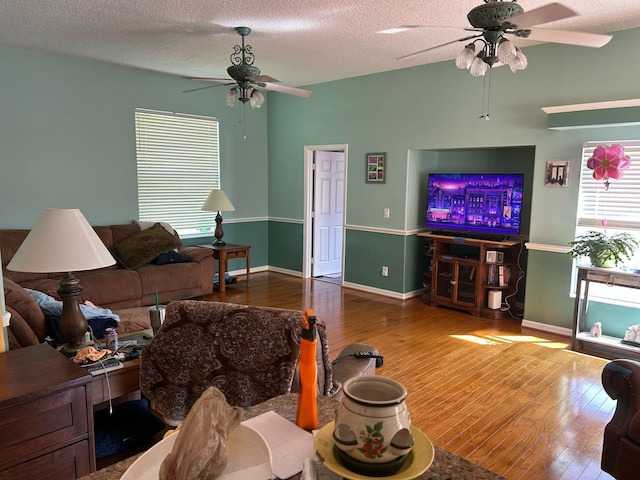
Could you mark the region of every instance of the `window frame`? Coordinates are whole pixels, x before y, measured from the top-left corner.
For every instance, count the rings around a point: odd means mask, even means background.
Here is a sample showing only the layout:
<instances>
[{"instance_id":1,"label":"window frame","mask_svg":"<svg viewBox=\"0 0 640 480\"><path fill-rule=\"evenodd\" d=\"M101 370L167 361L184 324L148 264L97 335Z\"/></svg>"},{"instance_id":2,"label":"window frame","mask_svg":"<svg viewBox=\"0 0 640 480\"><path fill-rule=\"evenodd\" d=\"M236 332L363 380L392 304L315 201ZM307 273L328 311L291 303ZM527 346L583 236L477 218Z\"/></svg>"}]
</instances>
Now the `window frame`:
<instances>
[{"instance_id":1,"label":"window frame","mask_svg":"<svg viewBox=\"0 0 640 480\"><path fill-rule=\"evenodd\" d=\"M136 168L137 180L138 215L140 221L159 221L168 223L184 238L210 235L215 229L214 217L210 212L202 211L201 208L211 190L220 188L220 161L219 120L214 117L136 108L135 113Z\"/></svg>"}]
</instances>

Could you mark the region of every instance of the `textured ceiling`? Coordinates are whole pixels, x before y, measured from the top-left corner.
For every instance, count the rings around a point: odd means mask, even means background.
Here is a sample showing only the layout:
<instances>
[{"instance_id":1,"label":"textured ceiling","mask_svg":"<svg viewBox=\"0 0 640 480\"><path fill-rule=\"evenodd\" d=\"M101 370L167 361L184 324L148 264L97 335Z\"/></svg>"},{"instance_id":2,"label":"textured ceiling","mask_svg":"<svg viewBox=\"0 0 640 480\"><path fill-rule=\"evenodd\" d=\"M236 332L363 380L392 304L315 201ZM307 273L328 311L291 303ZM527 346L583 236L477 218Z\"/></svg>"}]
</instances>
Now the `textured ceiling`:
<instances>
[{"instance_id":1,"label":"textured ceiling","mask_svg":"<svg viewBox=\"0 0 640 480\"><path fill-rule=\"evenodd\" d=\"M404 60L397 60L402 56L469 35L466 14L483 0L258 0L251 2L222 0L1 0L0 5L0 44L65 54L182 76L227 77L226 69L233 46L241 41L233 27L248 25L253 31L246 41L253 47L256 67L286 85L300 86L453 59L464 43L456 43ZM607 33L640 26L640 0L565 0L559 2L577 12L579 16L543 25L548 28L598 33ZM427 26L392 35L376 33L381 30L405 24ZM527 11L551 3L544 0L520 0L519 4ZM517 46L524 47L533 43L515 38Z\"/></svg>"}]
</instances>

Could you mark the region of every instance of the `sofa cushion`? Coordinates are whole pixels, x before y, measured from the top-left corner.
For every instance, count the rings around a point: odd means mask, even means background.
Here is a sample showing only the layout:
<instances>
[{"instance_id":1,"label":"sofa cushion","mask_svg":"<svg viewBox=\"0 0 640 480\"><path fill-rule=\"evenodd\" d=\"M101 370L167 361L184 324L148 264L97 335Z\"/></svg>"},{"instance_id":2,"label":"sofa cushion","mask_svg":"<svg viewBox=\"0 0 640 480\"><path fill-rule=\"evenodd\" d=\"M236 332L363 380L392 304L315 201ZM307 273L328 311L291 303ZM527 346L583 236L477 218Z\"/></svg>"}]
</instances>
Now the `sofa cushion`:
<instances>
[{"instance_id":1,"label":"sofa cushion","mask_svg":"<svg viewBox=\"0 0 640 480\"><path fill-rule=\"evenodd\" d=\"M8 307L10 307L17 312L31 329L33 333L39 342L43 342L47 335L47 331L44 314L36 302L22 287L6 277L3 277L5 302Z\"/></svg>"},{"instance_id":2,"label":"sofa cushion","mask_svg":"<svg viewBox=\"0 0 640 480\"><path fill-rule=\"evenodd\" d=\"M174 236L170 234L162 227L160 223L156 223L152 227L135 233L111 247L111 252L118 261L125 267L131 269L135 269L149 263L160 254L170 251L180 246L180 241Z\"/></svg>"}]
</instances>

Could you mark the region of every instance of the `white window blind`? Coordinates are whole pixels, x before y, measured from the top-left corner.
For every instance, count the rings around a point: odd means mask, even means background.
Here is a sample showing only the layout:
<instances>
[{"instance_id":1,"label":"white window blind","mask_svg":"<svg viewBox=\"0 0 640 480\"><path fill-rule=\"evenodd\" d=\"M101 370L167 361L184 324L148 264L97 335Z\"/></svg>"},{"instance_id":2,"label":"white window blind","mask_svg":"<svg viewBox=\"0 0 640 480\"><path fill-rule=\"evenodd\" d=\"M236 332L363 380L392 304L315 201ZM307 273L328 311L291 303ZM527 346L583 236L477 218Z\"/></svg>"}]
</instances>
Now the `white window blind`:
<instances>
[{"instance_id":1,"label":"white window blind","mask_svg":"<svg viewBox=\"0 0 640 480\"><path fill-rule=\"evenodd\" d=\"M583 227L600 229L602 220L607 220L607 229L618 230L640 230L640 141L619 141L615 142L588 142L583 145L581 175L577 218L578 226ZM588 160L597 146L602 144L607 145L618 144L623 146L625 155L629 156L631 162L629 167L623 171L623 177L617 181L611 181L609 188L605 190L604 182L593 179L593 171L586 166Z\"/></svg>"},{"instance_id":2,"label":"white window blind","mask_svg":"<svg viewBox=\"0 0 640 480\"><path fill-rule=\"evenodd\" d=\"M215 228L213 215L200 209L213 188L220 188L219 155L219 127L217 118L141 109L135 109L135 117L139 220L169 222L180 235L186 235L212 232Z\"/></svg>"}]
</instances>

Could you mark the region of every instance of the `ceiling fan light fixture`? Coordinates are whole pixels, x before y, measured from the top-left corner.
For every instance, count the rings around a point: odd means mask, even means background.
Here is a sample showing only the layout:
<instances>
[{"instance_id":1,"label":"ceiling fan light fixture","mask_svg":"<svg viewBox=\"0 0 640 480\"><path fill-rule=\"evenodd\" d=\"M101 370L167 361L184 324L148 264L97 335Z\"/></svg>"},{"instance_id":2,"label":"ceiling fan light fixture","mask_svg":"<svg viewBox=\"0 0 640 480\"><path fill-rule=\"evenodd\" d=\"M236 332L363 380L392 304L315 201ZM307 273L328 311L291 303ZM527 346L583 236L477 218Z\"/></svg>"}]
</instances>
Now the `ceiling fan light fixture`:
<instances>
[{"instance_id":1,"label":"ceiling fan light fixture","mask_svg":"<svg viewBox=\"0 0 640 480\"><path fill-rule=\"evenodd\" d=\"M456 57L455 61L457 68L462 69L469 69L471 66L475 58L475 47L474 43L469 43Z\"/></svg>"},{"instance_id":2,"label":"ceiling fan light fixture","mask_svg":"<svg viewBox=\"0 0 640 480\"><path fill-rule=\"evenodd\" d=\"M238 94L237 89L238 88L234 87L229 90L229 91L226 96L226 104L232 108L235 104L238 98Z\"/></svg>"},{"instance_id":3,"label":"ceiling fan light fixture","mask_svg":"<svg viewBox=\"0 0 640 480\"><path fill-rule=\"evenodd\" d=\"M483 59L479 54L473 61L470 67L470 71L471 75L475 77L484 76L486 72L489 67L487 63Z\"/></svg>"},{"instance_id":4,"label":"ceiling fan light fixture","mask_svg":"<svg viewBox=\"0 0 640 480\"><path fill-rule=\"evenodd\" d=\"M517 52L515 45L506 38L502 38L498 44L496 51L498 59L501 63L505 64L509 64L514 57L515 59Z\"/></svg>"},{"instance_id":5,"label":"ceiling fan light fixture","mask_svg":"<svg viewBox=\"0 0 640 480\"><path fill-rule=\"evenodd\" d=\"M515 73L520 70L524 70L528 66L528 62L527 58L522 51L518 48L516 48L516 56L512 58L508 64L512 72Z\"/></svg>"},{"instance_id":6,"label":"ceiling fan light fixture","mask_svg":"<svg viewBox=\"0 0 640 480\"><path fill-rule=\"evenodd\" d=\"M264 103L265 99L263 94L258 90L254 88L250 95L250 99L249 102L251 106L253 109L258 108L260 108Z\"/></svg>"}]
</instances>

